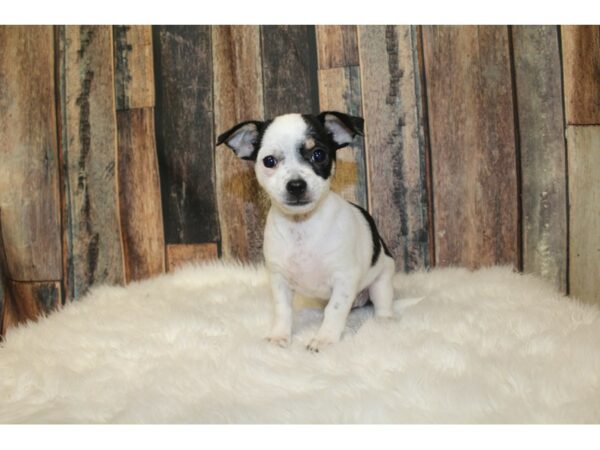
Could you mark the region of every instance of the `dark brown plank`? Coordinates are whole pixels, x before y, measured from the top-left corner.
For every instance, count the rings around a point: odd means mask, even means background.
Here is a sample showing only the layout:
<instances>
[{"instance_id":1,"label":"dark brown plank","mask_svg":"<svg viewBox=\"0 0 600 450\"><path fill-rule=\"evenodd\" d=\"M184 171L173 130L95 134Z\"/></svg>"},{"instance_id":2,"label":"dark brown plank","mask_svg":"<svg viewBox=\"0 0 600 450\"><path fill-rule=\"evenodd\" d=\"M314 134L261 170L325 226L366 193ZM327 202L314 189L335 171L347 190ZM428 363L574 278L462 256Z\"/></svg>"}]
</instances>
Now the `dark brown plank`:
<instances>
[{"instance_id":1,"label":"dark brown plank","mask_svg":"<svg viewBox=\"0 0 600 450\"><path fill-rule=\"evenodd\" d=\"M600 124L600 26L561 26L565 104L567 123L575 125Z\"/></svg>"},{"instance_id":2,"label":"dark brown plank","mask_svg":"<svg viewBox=\"0 0 600 450\"><path fill-rule=\"evenodd\" d=\"M3 225L8 269L12 278L18 280L43 280L58 279L62 278L59 173L56 127L53 30L51 26L0 26L0 204L3 210Z\"/></svg>"},{"instance_id":3,"label":"dark brown plank","mask_svg":"<svg viewBox=\"0 0 600 450\"><path fill-rule=\"evenodd\" d=\"M512 263L515 267L519 266L518 234L519 230L514 117L509 55L508 30L503 26L444 26L440 27L426 26L423 30L432 160L436 262L441 265L460 265L475 267L484 265Z\"/></svg>"},{"instance_id":4,"label":"dark brown plank","mask_svg":"<svg viewBox=\"0 0 600 450\"><path fill-rule=\"evenodd\" d=\"M117 178L117 139L113 67L112 26L68 26L58 34L61 117L61 154L64 170L64 193L67 209L65 218L67 263L68 298L79 298L91 286L97 283L124 283L124 265L120 223Z\"/></svg>"},{"instance_id":5,"label":"dark brown plank","mask_svg":"<svg viewBox=\"0 0 600 450\"><path fill-rule=\"evenodd\" d=\"M567 289L567 207L565 146L562 95L560 52L557 26L513 26L512 32L520 143L522 217L523 271L537 274L547 279L564 293Z\"/></svg>"},{"instance_id":6,"label":"dark brown plank","mask_svg":"<svg viewBox=\"0 0 600 450\"><path fill-rule=\"evenodd\" d=\"M161 182L165 236L166 243L198 243L219 241L219 231L215 191L213 113L213 85L211 43L211 31L209 26L157 26L152 29L155 52L157 103L156 116L157 144Z\"/></svg>"},{"instance_id":7,"label":"dark brown plank","mask_svg":"<svg viewBox=\"0 0 600 450\"><path fill-rule=\"evenodd\" d=\"M148 107L155 107L155 94L152 41L152 28L148 25L120 25L113 26L114 46L115 82L116 104L118 110Z\"/></svg>"},{"instance_id":8,"label":"dark brown plank","mask_svg":"<svg viewBox=\"0 0 600 450\"><path fill-rule=\"evenodd\" d=\"M288 113L318 113L319 107L317 80L317 58L314 26L290 26L278 25L276 26L261 26L264 88L263 86L265 116L269 118Z\"/></svg>"},{"instance_id":9,"label":"dark brown plank","mask_svg":"<svg viewBox=\"0 0 600 450\"><path fill-rule=\"evenodd\" d=\"M417 27L405 26L359 26L359 44L367 162L369 207L383 237L395 257L397 269L406 271L430 265L429 228L427 201L427 177L425 160L426 154L422 101L421 78L417 54Z\"/></svg>"},{"instance_id":10,"label":"dark brown plank","mask_svg":"<svg viewBox=\"0 0 600 450\"><path fill-rule=\"evenodd\" d=\"M318 69L328 69L340 67L355 66L359 65L359 60L357 40L357 27L354 25L316 25L317 47L319 60Z\"/></svg>"},{"instance_id":11,"label":"dark brown plank","mask_svg":"<svg viewBox=\"0 0 600 450\"><path fill-rule=\"evenodd\" d=\"M144 108L117 112L119 164L119 195L125 265L126 281L138 280L156 275L165 271L164 241L160 186L155 141L153 108Z\"/></svg>"},{"instance_id":12,"label":"dark brown plank","mask_svg":"<svg viewBox=\"0 0 600 450\"><path fill-rule=\"evenodd\" d=\"M262 71L260 51L260 26L214 26L212 30L215 110L215 132L217 136L243 120L260 120L264 117L262 82ZM253 163L241 160L228 148L222 146L216 150L215 160L216 170L216 183L221 239L222 257L238 259L242 261L257 261L262 259L262 247L264 228L269 202L256 180Z\"/></svg>"},{"instance_id":13,"label":"dark brown plank","mask_svg":"<svg viewBox=\"0 0 600 450\"><path fill-rule=\"evenodd\" d=\"M210 261L218 258L218 249L216 243L205 243L203 244L169 244L166 249L167 257L167 268L169 272L181 266L189 263Z\"/></svg>"},{"instance_id":14,"label":"dark brown plank","mask_svg":"<svg viewBox=\"0 0 600 450\"><path fill-rule=\"evenodd\" d=\"M600 126L568 126L567 131L568 153L569 195L569 286L571 295L587 302L600 304L600 278L599 274L600 260L600 178L599 174L600 162Z\"/></svg>"}]
</instances>

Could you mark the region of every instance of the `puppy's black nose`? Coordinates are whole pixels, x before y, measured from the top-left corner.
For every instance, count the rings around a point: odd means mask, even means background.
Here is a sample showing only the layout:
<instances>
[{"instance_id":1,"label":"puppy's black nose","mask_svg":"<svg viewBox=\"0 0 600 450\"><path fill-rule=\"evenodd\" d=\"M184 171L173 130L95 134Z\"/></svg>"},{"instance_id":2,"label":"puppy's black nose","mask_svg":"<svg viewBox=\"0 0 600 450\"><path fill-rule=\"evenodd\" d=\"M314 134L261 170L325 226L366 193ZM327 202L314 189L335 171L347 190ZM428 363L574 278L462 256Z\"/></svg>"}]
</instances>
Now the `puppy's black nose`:
<instances>
[{"instance_id":1,"label":"puppy's black nose","mask_svg":"<svg viewBox=\"0 0 600 450\"><path fill-rule=\"evenodd\" d=\"M307 184L303 179L296 179L288 182L286 186L287 191L291 194L297 197L299 197L306 192Z\"/></svg>"}]
</instances>

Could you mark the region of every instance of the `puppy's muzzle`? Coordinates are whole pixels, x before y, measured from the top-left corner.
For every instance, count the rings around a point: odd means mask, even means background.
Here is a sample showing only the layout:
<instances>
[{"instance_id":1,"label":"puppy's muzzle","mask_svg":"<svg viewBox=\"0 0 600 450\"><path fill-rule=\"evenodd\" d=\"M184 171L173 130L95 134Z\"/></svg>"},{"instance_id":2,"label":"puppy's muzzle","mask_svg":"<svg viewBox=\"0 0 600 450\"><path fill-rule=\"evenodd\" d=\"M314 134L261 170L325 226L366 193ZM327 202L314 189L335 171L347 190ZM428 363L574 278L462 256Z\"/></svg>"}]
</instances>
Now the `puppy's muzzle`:
<instances>
[{"instance_id":1,"label":"puppy's muzzle","mask_svg":"<svg viewBox=\"0 0 600 450\"><path fill-rule=\"evenodd\" d=\"M302 179L297 179L287 182L286 189L289 194L296 199L300 199L305 193L307 188L307 183Z\"/></svg>"}]
</instances>

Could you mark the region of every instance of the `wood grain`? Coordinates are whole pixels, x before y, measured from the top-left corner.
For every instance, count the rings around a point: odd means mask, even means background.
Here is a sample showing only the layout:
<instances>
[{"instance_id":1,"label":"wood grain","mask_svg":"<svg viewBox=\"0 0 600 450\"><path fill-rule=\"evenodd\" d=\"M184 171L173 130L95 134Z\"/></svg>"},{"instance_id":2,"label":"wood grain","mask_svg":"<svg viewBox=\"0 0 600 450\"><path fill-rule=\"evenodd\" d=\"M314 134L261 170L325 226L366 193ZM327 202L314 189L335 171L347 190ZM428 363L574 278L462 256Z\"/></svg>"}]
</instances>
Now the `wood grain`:
<instances>
[{"instance_id":1,"label":"wood grain","mask_svg":"<svg viewBox=\"0 0 600 450\"><path fill-rule=\"evenodd\" d=\"M561 26L565 104L567 123L576 125L593 124L600 124L600 26L576 26Z\"/></svg>"},{"instance_id":2,"label":"wood grain","mask_svg":"<svg viewBox=\"0 0 600 450\"><path fill-rule=\"evenodd\" d=\"M319 61L318 64L319 69L328 69L340 67L355 66L359 65L359 60L357 40L357 27L354 25L316 25L317 48Z\"/></svg>"},{"instance_id":3,"label":"wood grain","mask_svg":"<svg viewBox=\"0 0 600 450\"><path fill-rule=\"evenodd\" d=\"M278 25L276 26L261 26L264 91L264 106L265 116L269 118L288 113L318 113L319 103L317 81L317 57L314 26Z\"/></svg>"},{"instance_id":4,"label":"wood grain","mask_svg":"<svg viewBox=\"0 0 600 450\"><path fill-rule=\"evenodd\" d=\"M0 206L3 212L4 242L10 276L16 280L41 280L58 279L62 278L59 173L56 134L53 31L51 26L0 26Z\"/></svg>"},{"instance_id":5,"label":"wood grain","mask_svg":"<svg viewBox=\"0 0 600 450\"><path fill-rule=\"evenodd\" d=\"M599 231L600 217L600 179L598 175L600 167L600 126L588 126L584 127L568 126L567 130L569 189L569 283L571 295L587 302L600 303L600 235Z\"/></svg>"},{"instance_id":6,"label":"wood grain","mask_svg":"<svg viewBox=\"0 0 600 450\"><path fill-rule=\"evenodd\" d=\"M60 86L61 118L61 146L65 187L65 202L68 207L65 225L68 231L66 244L67 262L68 298L78 298L91 286L97 283L124 283L124 265L120 223L117 178L117 139L113 67L112 26L67 26L62 33L58 33L60 46L59 59L64 59L59 65Z\"/></svg>"},{"instance_id":7,"label":"wood grain","mask_svg":"<svg viewBox=\"0 0 600 450\"><path fill-rule=\"evenodd\" d=\"M360 70L358 66L329 69L322 69L318 71L320 102L321 111L334 110L357 116L363 116L360 81ZM353 145L337 150L335 173L332 182L332 189L346 199L367 208L367 188L365 155L363 138L357 136Z\"/></svg>"},{"instance_id":8,"label":"wood grain","mask_svg":"<svg viewBox=\"0 0 600 450\"><path fill-rule=\"evenodd\" d=\"M118 110L149 107L155 106L155 93L153 59L152 34L152 26L140 25L121 25L113 27L114 47L115 83L116 106Z\"/></svg>"},{"instance_id":9,"label":"wood grain","mask_svg":"<svg viewBox=\"0 0 600 450\"><path fill-rule=\"evenodd\" d=\"M202 244L171 244L167 245L166 254L167 252L167 263L168 271L171 271L181 266L189 263L209 261L218 258L218 248L216 243L206 243Z\"/></svg>"},{"instance_id":10,"label":"wood grain","mask_svg":"<svg viewBox=\"0 0 600 450\"><path fill-rule=\"evenodd\" d=\"M241 121L250 120L262 120L264 116L262 82L262 71L260 51L260 30L258 26L213 26L212 33L214 77L215 134L219 135ZM223 257L237 259L244 261L258 261L262 259L262 245L265 221L269 206L269 200L259 186L254 173L254 163L239 159L228 147L222 146L216 149L215 159L216 175L216 186L221 236L221 251Z\"/></svg>"},{"instance_id":11,"label":"wood grain","mask_svg":"<svg viewBox=\"0 0 600 450\"><path fill-rule=\"evenodd\" d=\"M404 26L360 26L358 30L361 68L363 106L365 121L369 208L383 237L395 258L398 270L408 271L416 268L429 266L429 230L425 157L425 146L421 80L417 54L416 27Z\"/></svg>"},{"instance_id":12,"label":"wood grain","mask_svg":"<svg viewBox=\"0 0 600 450\"><path fill-rule=\"evenodd\" d=\"M2 234L2 211L0 207L0 342L6 332L6 329L9 324L5 323L9 318L10 311L8 311L12 303L9 290L9 280L5 249Z\"/></svg>"},{"instance_id":13,"label":"wood grain","mask_svg":"<svg viewBox=\"0 0 600 450\"><path fill-rule=\"evenodd\" d=\"M157 101L156 117L157 145L161 183L165 237L166 243L197 243L218 241L220 237L215 193L213 111L213 83L211 45L211 31L209 26L157 26L152 28L155 54Z\"/></svg>"},{"instance_id":14,"label":"wood grain","mask_svg":"<svg viewBox=\"0 0 600 450\"><path fill-rule=\"evenodd\" d=\"M553 283L557 288L566 293L567 283L567 207L565 145L558 26L512 26L512 33L520 144L520 152L522 215L523 271L537 274Z\"/></svg>"},{"instance_id":15,"label":"wood grain","mask_svg":"<svg viewBox=\"0 0 600 450\"><path fill-rule=\"evenodd\" d=\"M436 263L440 265L462 265L470 268L494 264L512 264L519 267L519 228L514 117L507 27L499 26L432 27L427 25L423 30L424 57L426 70L432 161Z\"/></svg>"},{"instance_id":16,"label":"wood grain","mask_svg":"<svg viewBox=\"0 0 600 450\"><path fill-rule=\"evenodd\" d=\"M164 241L160 186L155 141L153 108L144 108L117 112L120 213L122 228L126 281L138 280L156 275L165 271Z\"/></svg>"}]
</instances>

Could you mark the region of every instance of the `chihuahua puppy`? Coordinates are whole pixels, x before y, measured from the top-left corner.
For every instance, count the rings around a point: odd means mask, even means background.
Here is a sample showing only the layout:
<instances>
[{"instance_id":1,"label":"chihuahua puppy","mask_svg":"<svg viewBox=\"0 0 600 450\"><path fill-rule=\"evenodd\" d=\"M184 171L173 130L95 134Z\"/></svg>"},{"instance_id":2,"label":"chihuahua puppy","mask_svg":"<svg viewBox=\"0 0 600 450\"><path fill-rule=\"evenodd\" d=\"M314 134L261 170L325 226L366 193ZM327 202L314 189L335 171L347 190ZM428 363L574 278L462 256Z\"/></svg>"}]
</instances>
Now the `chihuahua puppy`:
<instances>
[{"instance_id":1,"label":"chihuahua puppy","mask_svg":"<svg viewBox=\"0 0 600 450\"><path fill-rule=\"evenodd\" d=\"M268 340L283 347L290 345L292 330L292 304L294 291L309 297L328 300L324 313L324 319L316 335L307 346L310 351L317 352L340 339L350 310L362 291L366 291L374 306L375 317L392 318L394 260L378 232L373 219L364 209L345 200L330 189L331 178L334 173L337 150L350 144L356 135L363 135L363 119L333 111L327 111L316 115L287 114L268 121L248 121L240 123L218 137L217 145L225 143L238 157L255 162L255 173L260 186L268 193L272 204L266 221L263 252L269 276L274 308L274 321Z\"/></svg>"}]
</instances>

